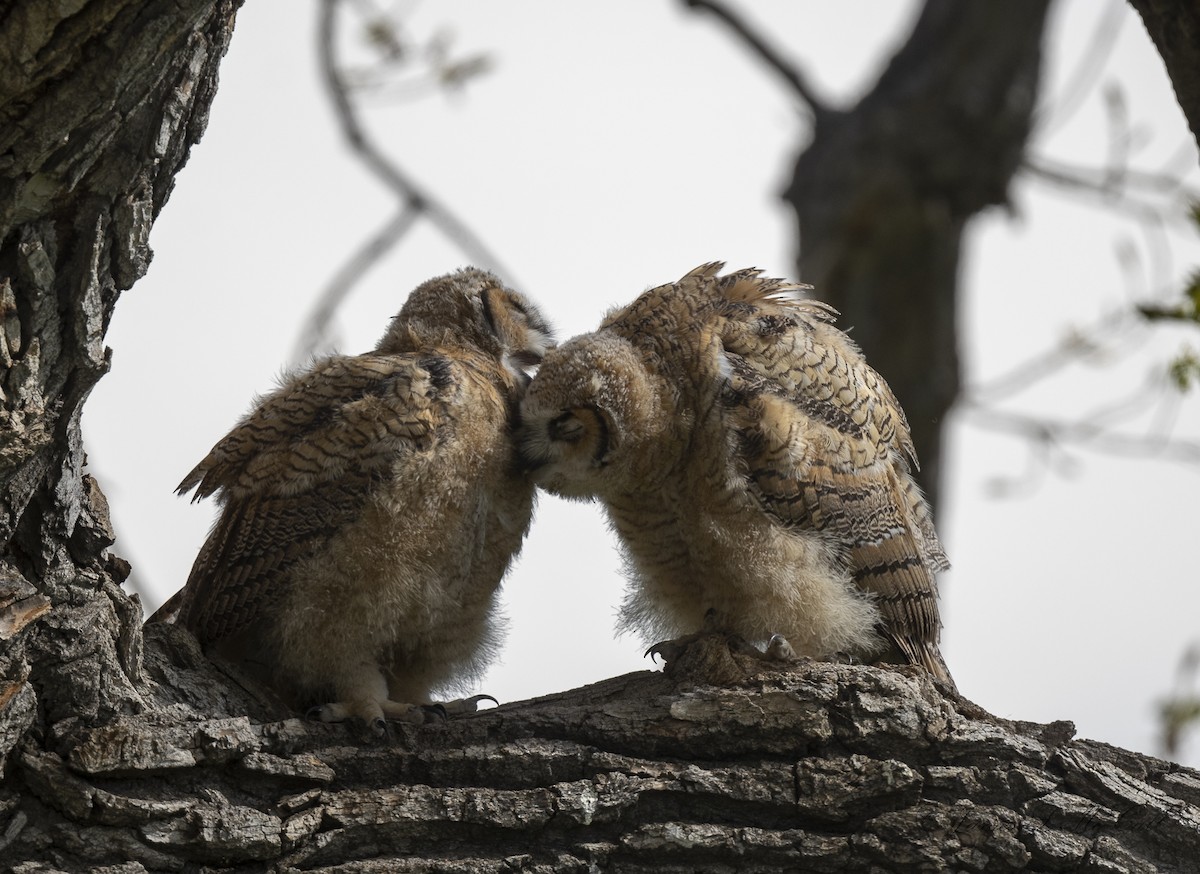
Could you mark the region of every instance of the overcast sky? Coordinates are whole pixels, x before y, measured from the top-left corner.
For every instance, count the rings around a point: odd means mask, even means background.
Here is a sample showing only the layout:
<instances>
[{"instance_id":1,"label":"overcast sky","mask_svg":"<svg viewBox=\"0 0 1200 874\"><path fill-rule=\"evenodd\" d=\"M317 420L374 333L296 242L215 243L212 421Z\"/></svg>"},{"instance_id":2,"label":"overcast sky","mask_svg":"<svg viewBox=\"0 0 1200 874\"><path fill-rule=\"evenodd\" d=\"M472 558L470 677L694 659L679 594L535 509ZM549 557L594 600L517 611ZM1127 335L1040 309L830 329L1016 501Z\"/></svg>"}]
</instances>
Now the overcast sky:
<instances>
[{"instance_id":1,"label":"overcast sky","mask_svg":"<svg viewBox=\"0 0 1200 874\"><path fill-rule=\"evenodd\" d=\"M488 53L493 69L458 93L415 101L373 101L366 116L371 132L396 160L474 227L507 267L510 280L544 306L562 338L594 328L606 310L711 259L790 277L794 262L793 218L777 198L806 135L806 122L789 95L710 18L688 14L675 3L447 2L408 5L417 36L450 30L460 51ZM109 335L114 365L85 409L84 430L91 464L109 496L122 554L132 561L151 610L182 584L211 523L213 504L191 505L171 490L287 365L305 317L339 264L394 213L394 202L344 149L318 77L315 56L316 3L258 0L242 8L208 126L152 232L153 266L119 302ZM990 486L1029 469L1029 446L960 413L950 422L944 503L936 520L955 569L941 577L945 656L963 693L1000 716L1032 720L1073 719L1082 735L1156 753L1155 704L1170 690L1182 651L1200 638L1200 594L1196 577L1196 467L1075 453L1072 477L1049 473L1032 489L999 499ZM1026 179L1015 189L1013 210L994 210L973 225L965 249L962 350L970 384L985 384L1107 315L1165 290L1200 262L1196 236L1177 225L1149 235L1128 217ZM480 689L505 701L552 692L649 666L642 641L614 635L613 617L623 586L617 554L597 508L543 497L523 556L505 581L508 645ZM1135 166L1154 171L1170 160L1197 167L1195 150L1156 54L1135 14L1127 8L1110 62L1080 109L1060 124L1053 111L1095 39L1095 23L1110 3L1066 0L1053 17L1048 46L1047 119L1033 152L1071 165L1102 167L1109 145L1102 87L1110 83L1122 93L1131 124ZM836 4L774 0L752 4L754 21L804 67L831 100L853 100L908 29L916 4L883 0ZM424 223L358 287L338 316L336 338L342 352L366 351L416 283L465 264L463 253ZM1098 355L1014 399L1007 408L1057 416L1080 414L1126 395L1197 335L1156 333L1131 356ZM1180 405L1176 435L1200 440L1200 403L1193 394Z\"/></svg>"}]
</instances>

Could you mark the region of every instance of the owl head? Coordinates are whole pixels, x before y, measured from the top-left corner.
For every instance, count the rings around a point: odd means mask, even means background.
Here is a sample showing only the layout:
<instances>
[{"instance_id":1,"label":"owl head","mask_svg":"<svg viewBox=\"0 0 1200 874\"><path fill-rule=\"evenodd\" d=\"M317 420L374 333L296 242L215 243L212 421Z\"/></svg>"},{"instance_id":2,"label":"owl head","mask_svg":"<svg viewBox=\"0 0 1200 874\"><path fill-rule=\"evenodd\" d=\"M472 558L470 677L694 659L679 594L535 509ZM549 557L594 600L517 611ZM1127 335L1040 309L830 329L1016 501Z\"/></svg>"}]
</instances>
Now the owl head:
<instances>
[{"instance_id":1,"label":"owl head","mask_svg":"<svg viewBox=\"0 0 1200 874\"><path fill-rule=\"evenodd\" d=\"M653 470L662 464L662 446L671 444L672 432L680 424L666 411L674 407L669 386L645 367L640 349L613 333L602 331L574 338L558 348L548 352L521 403L517 442L521 460L539 486L566 498L611 497L646 486Z\"/></svg>"},{"instance_id":2,"label":"owl head","mask_svg":"<svg viewBox=\"0 0 1200 874\"><path fill-rule=\"evenodd\" d=\"M538 364L553 345L552 332L547 320L527 298L503 285L497 277L486 271L468 267L453 273L428 280L413 291L379 343L376 351L385 355L419 350L431 344L472 345L484 352L493 355L524 382L529 381L528 369Z\"/></svg>"}]
</instances>

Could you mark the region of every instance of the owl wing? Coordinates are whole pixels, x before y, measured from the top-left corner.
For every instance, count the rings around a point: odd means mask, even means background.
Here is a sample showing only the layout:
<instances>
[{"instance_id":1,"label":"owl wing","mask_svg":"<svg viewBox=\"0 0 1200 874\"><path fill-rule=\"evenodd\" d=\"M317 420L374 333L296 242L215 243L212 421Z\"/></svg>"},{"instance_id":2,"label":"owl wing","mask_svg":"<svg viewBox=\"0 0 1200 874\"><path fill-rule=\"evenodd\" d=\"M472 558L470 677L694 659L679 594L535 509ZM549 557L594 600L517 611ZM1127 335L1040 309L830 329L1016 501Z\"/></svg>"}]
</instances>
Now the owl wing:
<instances>
[{"instance_id":1,"label":"owl wing","mask_svg":"<svg viewBox=\"0 0 1200 874\"><path fill-rule=\"evenodd\" d=\"M949 566L934 530L928 507L909 471L908 460L916 462L905 416L885 380L869 367L849 338L832 326L833 310L817 301L781 299L775 286L753 301L748 294L732 294L719 323L720 366L726 375L724 405L748 484L764 509L788 526L825 532L840 547L856 585L874 594L884 622L883 632L910 662L921 664L949 681L949 675L936 647L940 629L934 573ZM736 284L738 274L725 278Z\"/></svg>"},{"instance_id":2,"label":"owl wing","mask_svg":"<svg viewBox=\"0 0 1200 874\"><path fill-rule=\"evenodd\" d=\"M358 516L374 486L388 478L398 460L407 456L412 464L431 460L435 446L453 426L452 406L460 378L455 366L447 357L428 355L368 355L325 359L263 399L181 482L179 494L195 488L195 500L219 492L223 508L177 601L169 605L178 622L191 628L203 642L212 642L248 627L277 601L290 567L320 550L333 535Z\"/></svg>"}]
</instances>

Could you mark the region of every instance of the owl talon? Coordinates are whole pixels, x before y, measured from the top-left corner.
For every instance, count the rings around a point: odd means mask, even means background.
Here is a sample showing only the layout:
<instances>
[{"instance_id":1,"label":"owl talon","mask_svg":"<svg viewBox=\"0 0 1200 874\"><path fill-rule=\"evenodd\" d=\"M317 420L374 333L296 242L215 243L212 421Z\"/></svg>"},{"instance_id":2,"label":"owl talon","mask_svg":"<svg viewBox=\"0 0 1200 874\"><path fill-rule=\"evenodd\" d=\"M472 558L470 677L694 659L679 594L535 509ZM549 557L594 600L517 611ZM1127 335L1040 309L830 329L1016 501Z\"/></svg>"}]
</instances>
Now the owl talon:
<instances>
[{"instance_id":1,"label":"owl talon","mask_svg":"<svg viewBox=\"0 0 1200 874\"><path fill-rule=\"evenodd\" d=\"M653 664L657 664L656 657L662 659L664 665L678 656L682 649L678 641L672 640L667 640L654 644L646 650L643 656L645 658L651 658Z\"/></svg>"},{"instance_id":2,"label":"owl talon","mask_svg":"<svg viewBox=\"0 0 1200 874\"><path fill-rule=\"evenodd\" d=\"M426 707L430 709L435 709L443 721L452 717L478 712L480 702L489 701L498 706L498 701L492 695L481 694L465 698L431 704Z\"/></svg>"},{"instance_id":3,"label":"owl talon","mask_svg":"<svg viewBox=\"0 0 1200 874\"><path fill-rule=\"evenodd\" d=\"M699 640L722 638L732 653L755 654L762 656L760 652L738 635L720 631L717 623L715 611L710 610L705 614L703 630L680 637L658 642L645 651L644 657L649 657L653 660L655 656L662 658L664 664L677 660L687 649Z\"/></svg>"},{"instance_id":4,"label":"owl talon","mask_svg":"<svg viewBox=\"0 0 1200 874\"><path fill-rule=\"evenodd\" d=\"M328 723L336 723L357 719L366 724L373 733L379 736L387 734L387 722L405 722L415 724L425 723L425 707L385 699L361 701L354 704L335 702L313 706L306 711L305 717L310 720Z\"/></svg>"},{"instance_id":5,"label":"owl talon","mask_svg":"<svg viewBox=\"0 0 1200 874\"><path fill-rule=\"evenodd\" d=\"M440 703L435 703L427 705L420 705L424 716L425 724L445 722L449 719L446 707Z\"/></svg>"},{"instance_id":6,"label":"owl talon","mask_svg":"<svg viewBox=\"0 0 1200 874\"><path fill-rule=\"evenodd\" d=\"M306 713L306 717L312 720L327 723L336 723L345 721L354 715L347 706L339 702L332 702L325 704L313 706ZM368 718L364 716L362 721L369 722Z\"/></svg>"},{"instance_id":7,"label":"owl talon","mask_svg":"<svg viewBox=\"0 0 1200 874\"><path fill-rule=\"evenodd\" d=\"M491 695L483 694L479 694L462 699L458 699L444 703L445 710L451 715L456 715L479 712L479 703L483 701L490 701L494 705L499 706L498 700Z\"/></svg>"}]
</instances>

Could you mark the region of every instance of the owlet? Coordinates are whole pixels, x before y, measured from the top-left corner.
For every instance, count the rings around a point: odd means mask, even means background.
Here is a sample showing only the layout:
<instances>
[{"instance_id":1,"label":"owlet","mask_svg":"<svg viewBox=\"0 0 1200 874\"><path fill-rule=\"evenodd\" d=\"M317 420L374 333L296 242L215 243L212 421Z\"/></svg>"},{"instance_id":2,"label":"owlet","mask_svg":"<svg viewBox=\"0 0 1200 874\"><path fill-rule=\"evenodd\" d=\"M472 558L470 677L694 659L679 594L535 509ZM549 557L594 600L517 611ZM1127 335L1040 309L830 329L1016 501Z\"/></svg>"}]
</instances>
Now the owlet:
<instances>
[{"instance_id":1,"label":"owlet","mask_svg":"<svg viewBox=\"0 0 1200 874\"><path fill-rule=\"evenodd\" d=\"M183 589L155 615L189 627L210 653L234 662L278 690L294 706L322 705L314 712L326 722L357 716L381 732L386 719L418 721L433 689L479 674L499 643L494 617L498 588L530 525L534 501L533 484L517 467L512 433L520 398L530 380L524 369L539 362L552 343L547 322L532 304L484 271L470 268L425 282L412 293L373 352L322 358L263 398L184 480L177 491L196 490L195 500L216 494L222 509Z\"/></svg>"},{"instance_id":2,"label":"owlet","mask_svg":"<svg viewBox=\"0 0 1200 874\"><path fill-rule=\"evenodd\" d=\"M519 451L538 484L564 497L599 497L624 548L631 579L620 622L654 640L716 627L755 642L781 635L800 654L823 659L837 654L919 665L951 683L938 647L940 624L934 574L948 566L924 500L908 468L915 458L904 414L883 378L869 367L851 340L833 325L834 310L818 301L798 299L798 287L747 269L719 276L723 264L711 262L607 315L598 331L573 338L547 355L521 404Z\"/></svg>"}]
</instances>

